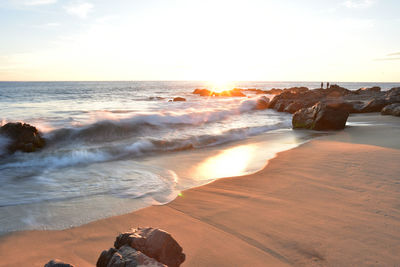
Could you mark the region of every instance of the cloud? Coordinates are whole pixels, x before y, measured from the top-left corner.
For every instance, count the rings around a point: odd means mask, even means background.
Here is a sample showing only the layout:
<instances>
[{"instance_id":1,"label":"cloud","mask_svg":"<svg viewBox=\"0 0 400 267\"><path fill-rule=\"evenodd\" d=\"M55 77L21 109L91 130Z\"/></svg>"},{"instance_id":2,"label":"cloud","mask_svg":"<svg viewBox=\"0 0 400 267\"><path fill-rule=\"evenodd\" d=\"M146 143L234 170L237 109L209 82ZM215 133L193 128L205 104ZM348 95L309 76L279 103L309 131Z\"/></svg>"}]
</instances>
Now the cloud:
<instances>
[{"instance_id":1,"label":"cloud","mask_svg":"<svg viewBox=\"0 0 400 267\"><path fill-rule=\"evenodd\" d=\"M372 6L375 2L374 0L347 0L342 4L348 8L367 8Z\"/></svg>"},{"instance_id":2,"label":"cloud","mask_svg":"<svg viewBox=\"0 0 400 267\"><path fill-rule=\"evenodd\" d=\"M377 61L391 61L400 60L400 57L389 57L391 58L387 57L389 58L379 58L374 60Z\"/></svg>"},{"instance_id":3,"label":"cloud","mask_svg":"<svg viewBox=\"0 0 400 267\"><path fill-rule=\"evenodd\" d=\"M77 2L67 6L64 6L64 8L68 14L76 16L83 19L87 17L88 15L92 10L94 6L93 5L93 4L86 2Z\"/></svg>"},{"instance_id":4,"label":"cloud","mask_svg":"<svg viewBox=\"0 0 400 267\"><path fill-rule=\"evenodd\" d=\"M387 55L388 57L395 56L400 56L400 52L395 52L397 53L392 53Z\"/></svg>"},{"instance_id":5,"label":"cloud","mask_svg":"<svg viewBox=\"0 0 400 267\"><path fill-rule=\"evenodd\" d=\"M57 0L29 0L31 1L27 1L23 4L30 6L42 5L53 4L57 2Z\"/></svg>"},{"instance_id":6,"label":"cloud","mask_svg":"<svg viewBox=\"0 0 400 267\"><path fill-rule=\"evenodd\" d=\"M383 58L379 58L373 60L375 61L393 61L400 60L400 57L397 56L400 56L400 52L394 52L396 53L392 53L385 55L387 56Z\"/></svg>"}]
</instances>

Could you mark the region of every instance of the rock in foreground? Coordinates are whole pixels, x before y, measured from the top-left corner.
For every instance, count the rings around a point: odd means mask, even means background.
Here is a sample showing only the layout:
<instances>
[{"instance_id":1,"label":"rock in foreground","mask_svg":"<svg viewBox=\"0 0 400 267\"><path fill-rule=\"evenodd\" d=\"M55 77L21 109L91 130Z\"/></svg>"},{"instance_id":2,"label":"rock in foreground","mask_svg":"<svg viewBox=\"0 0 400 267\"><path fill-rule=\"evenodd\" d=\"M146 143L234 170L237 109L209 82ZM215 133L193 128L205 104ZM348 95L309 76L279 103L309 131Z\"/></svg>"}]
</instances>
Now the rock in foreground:
<instances>
[{"instance_id":1,"label":"rock in foreground","mask_svg":"<svg viewBox=\"0 0 400 267\"><path fill-rule=\"evenodd\" d=\"M33 152L45 146L45 140L41 136L36 127L30 125L25 123L23 124L19 122L17 123L8 123L0 128L0 133L8 137L12 140L11 144L8 147L9 152L14 153L12 152L18 151L29 152Z\"/></svg>"},{"instance_id":2,"label":"rock in foreground","mask_svg":"<svg viewBox=\"0 0 400 267\"><path fill-rule=\"evenodd\" d=\"M332 105L323 104L320 102L309 108L305 108L301 109L294 114L292 120L292 125L294 129L298 128L302 128L314 130L339 130L344 128L349 115L348 111L337 107Z\"/></svg>"},{"instance_id":3,"label":"rock in foreground","mask_svg":"<svg viewBox=\"0 0 400 267\"><path fill-rule=\"evenodd\" d=\"M48 262L48 263L43 266L45 267L74 267L74 266L67 263L65 263L59 260L55 259L56 260L52 260Z\"/></svg>"},{"instance_id":4,"label":"rock in foreground","mask_svg":"<svg viewBox=\"0 0 400 267\"><path fill-rule=\"evenodd\" d=\"M119 235L116 239L114 246L116 248L111 248L102 252L97 262L97 267L131 266L144 265L178 267L185 261L185 254L182 253L182 247L174 240L170 234L160 229L148 228L137 228Z\"/></svg>"}]
</instances>

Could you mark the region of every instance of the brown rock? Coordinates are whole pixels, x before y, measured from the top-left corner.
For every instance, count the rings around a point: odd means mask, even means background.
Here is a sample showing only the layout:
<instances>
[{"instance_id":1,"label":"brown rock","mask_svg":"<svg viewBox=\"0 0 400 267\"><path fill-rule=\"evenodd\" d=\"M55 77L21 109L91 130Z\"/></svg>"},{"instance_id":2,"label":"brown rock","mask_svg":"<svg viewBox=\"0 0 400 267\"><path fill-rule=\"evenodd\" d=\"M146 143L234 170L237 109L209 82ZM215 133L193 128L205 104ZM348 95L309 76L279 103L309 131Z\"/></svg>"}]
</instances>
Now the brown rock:
<instances>
[{"instance_id":1,"label":"brown rock","mask_svg":"<svg viewBox=\"0 0 400 267\"><path fill-rule=\"evenodd\" d=\"M41 136L36 127L30 125L25 123L8 123L0 128L0 133L8 137L12 140L11 144L7 147L10 152L20 151L27 152L33 152L45 146L45 140Z\"/></svg>"},{"instance_id":2,"label":"brown rock","mask_svg":"<svg viewBox=\"0 0 400 267\"><path fill-rule=\"evenodd\" d=\"M185 254L182 253L182 247L174 240L170 234L164 231L159 229L149 228L136 228L130 232L119 235L116 239L114 245L117 249L124 245L129 244L133 248L137 250L142 252L148 256L155 259L160 262L169 266L170 267L175 267L179 266L185 259Z\"/></svg>"},{"instance_id":3,"label":"brown rock","mask_svg":"<svg viewBox=\"0 0 400 267\"><path fill-rule=\"evenodd\" d=\"M186 99L182 97L176 97L172 100L175 102L184 101L186 101Z\"/></svg>"},{"instance_id":4,"label":"brown rock","mask_svg":"<svg viewBox=\"0 0 400 267\"><path fill-rule=\"evenodd\" d=\"M293 116L292 121L292 125L294 129L298 128L302 128L314 130L338 130L344 128L348 117L349 116L349 112L345 110L339 109L337 107L324 104L320 102L309 108L304 108L296 112Z\"/></svg>"},{"instance_id":5,"label":"brown rock","mask_svg":"<svg viewBox=\"0 0 400 267\"><path fill-rule=\"evenodd\" d=\"M381 112L382 115L387 115L400 116L400 103L393 103L395 104L391 104L384 107Z\"/></svg>"}]
</instances>

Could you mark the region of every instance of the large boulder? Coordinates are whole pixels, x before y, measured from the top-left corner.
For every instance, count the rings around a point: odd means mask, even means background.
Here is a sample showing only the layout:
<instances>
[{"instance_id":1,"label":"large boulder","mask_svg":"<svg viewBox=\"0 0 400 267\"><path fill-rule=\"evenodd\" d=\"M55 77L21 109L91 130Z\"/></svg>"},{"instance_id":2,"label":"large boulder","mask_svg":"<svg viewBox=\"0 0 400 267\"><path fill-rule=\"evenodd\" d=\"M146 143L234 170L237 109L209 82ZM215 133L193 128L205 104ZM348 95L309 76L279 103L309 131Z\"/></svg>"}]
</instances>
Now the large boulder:
<instances>
[{"instance_id":1,"label":"large boulder","mask_svg":"<svg viewBox=\"0 0 400 267\"><path fill-rule=\"evenodd\" d=\"M11 142L8 147L9 152L21 151L26 152L33 152L39 149L44 147L45 141L42 137L40 133L38 132L37 128L28 124L24 123L16 122L18 123L8 123L0 128L0 134L4 135L10 138Z\"/></svg>"},{"instance_id":2,"label":"large boulder","mask_svg":"<svg viewBox=\"0 0 400 267\"><path fill-rule=\"evenodd\" d=\"M293 116L292 121L292 125L294 129L301 128L309 129L314 130L339 130L344 128L349 115L348 111L329 105L320 102L309 108L304 108L296 112Z\"/></svg>"},{"instance_id":3,"label":"large boulder","mask_svg":"<svg viewBox=\"0 0 400 267\"><path fill-rule=\"evenodd\" d=\"M381 112L382 115L387 115L400 116L400 103L393 103L395 104L391 104L384 107Z\"/></svg>"},{"instance_id":4,"label":"large boulder","mask_svg":"<svg viewBox=\"0 0 400 267\"><path fill-rule=\"evenodd\" d=\"M114 246L117 249L125 245L129 245L133 248L162 263L170 267L177 267L184 262L186 254L182 253L182 248L169 233L159 229L149 228L136 228L129 232L119 235L116 239Z\"/></svg>"}]
</instances>

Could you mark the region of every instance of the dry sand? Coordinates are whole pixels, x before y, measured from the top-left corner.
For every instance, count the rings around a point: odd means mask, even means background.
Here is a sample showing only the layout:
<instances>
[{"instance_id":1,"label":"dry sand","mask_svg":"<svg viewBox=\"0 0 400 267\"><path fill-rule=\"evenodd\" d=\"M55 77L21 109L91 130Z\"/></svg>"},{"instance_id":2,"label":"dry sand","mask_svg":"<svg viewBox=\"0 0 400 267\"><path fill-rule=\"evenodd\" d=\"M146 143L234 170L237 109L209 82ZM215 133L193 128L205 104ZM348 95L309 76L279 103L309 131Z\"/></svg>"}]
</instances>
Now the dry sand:
<instances>
[{"instance_id":1,"label":"dry sand","mask_svg":"<svg viewBox=\"0 0 400 267\"><path fill-rule=\"evenodd\" d=\"M400 266L400 118L378 117L382 124L375 127L351 126L336 134L314 140L299 147L279 154L261 171L251 175L218 180L210 184L182 192L183 196L166 205L146 208L133 213L97 221L80 227L59 231L29 231L10 234L0 239L0 266L41 266L50 259L57 258L78 266L93 266L102 250L110 248L116 235L132 227L143 226L159 227L171 233L183 247L187 257L183 266ZM376 119L376 115L363 115L366 121ZM392 127L386 122L398 124Z\"/></svg>"}]
</instances>

